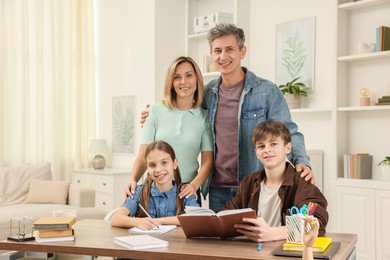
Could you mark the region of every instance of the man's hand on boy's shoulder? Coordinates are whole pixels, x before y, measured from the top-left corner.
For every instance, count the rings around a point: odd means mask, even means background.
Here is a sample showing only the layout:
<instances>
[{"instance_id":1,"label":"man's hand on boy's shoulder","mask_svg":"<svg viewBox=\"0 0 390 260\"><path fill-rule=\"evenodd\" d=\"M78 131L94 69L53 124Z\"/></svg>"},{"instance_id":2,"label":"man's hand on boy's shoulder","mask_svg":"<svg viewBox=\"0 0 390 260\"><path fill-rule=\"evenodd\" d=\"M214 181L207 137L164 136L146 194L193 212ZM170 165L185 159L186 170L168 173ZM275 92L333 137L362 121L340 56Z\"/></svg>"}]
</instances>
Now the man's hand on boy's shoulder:
<instances>
[{"instance_id":1,"label":"man's hand on boy's shoulder","mask_svg":"<svg viewBox=\"0 0 390 260\"><path fill-rule=\"evenodd\" d=\"M316 185L316 180L311 168L306 165L300 164L296 164L295 167L296 171L302 173L299 175L303 178L305 178L305 181L309 181L310 180L312 184Z\"/></svg>"}]
</instances>

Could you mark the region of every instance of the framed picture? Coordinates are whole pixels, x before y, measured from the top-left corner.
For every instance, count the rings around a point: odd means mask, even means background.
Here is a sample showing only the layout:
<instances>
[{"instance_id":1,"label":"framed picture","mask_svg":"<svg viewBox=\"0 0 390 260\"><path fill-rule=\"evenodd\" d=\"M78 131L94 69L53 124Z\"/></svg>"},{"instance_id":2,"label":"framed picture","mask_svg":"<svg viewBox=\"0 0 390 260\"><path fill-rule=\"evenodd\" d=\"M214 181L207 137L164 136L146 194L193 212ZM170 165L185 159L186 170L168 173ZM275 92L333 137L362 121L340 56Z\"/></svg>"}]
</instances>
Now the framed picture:
<instances>
[{"instance_id":1,"label":"framed picture","mask_svg":"<svg viewBox=\"0 0 390 260\"><path fill-rule=\"evenodd\" d=\"M135 147L134 146L135 135L134 122L136 103L135 105L136 100L135 96L120 96L118 97L114 97L112 102L113 106L112 111L112 150L113 154L115 153L134 154Z\"/></svg>"},{"instance_id":2,"label":"framed picture","mask_svg":"<svg viewBox=\"0 0 390 260\"><path fill-rule=\"evenodd\" d=\"M314 91L314 76L315 42L315 17L310 18L279 24L277 25L276 30L276 73L275 82L277 85L284 84L298 77L301 78L297 81L304 83L307 91Z\"/></svg>"}]
</instances>

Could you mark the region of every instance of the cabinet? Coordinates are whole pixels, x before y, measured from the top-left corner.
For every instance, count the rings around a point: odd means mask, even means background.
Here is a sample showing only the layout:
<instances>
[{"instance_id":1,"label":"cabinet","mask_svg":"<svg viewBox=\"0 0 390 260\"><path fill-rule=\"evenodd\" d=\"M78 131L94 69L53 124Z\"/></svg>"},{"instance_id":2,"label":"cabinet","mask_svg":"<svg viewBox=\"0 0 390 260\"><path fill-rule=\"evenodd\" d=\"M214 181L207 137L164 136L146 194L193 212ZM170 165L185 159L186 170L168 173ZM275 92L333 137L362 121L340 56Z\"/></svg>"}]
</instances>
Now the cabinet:
<instances>
[{"instance_id":1,"label":"cabinet","mask_svg":"<svg viewBox=\"0 0 390 260\"><path fill-rule=\"evenodd\" d=\"M384 25L390 26L390 0L363 0L358 2L346 1L339 1L338 10L337 57L336 125L337 147L338 177L343 177L343 154L360 153L369 153L373 155L373 179L379 179L379 168L375 167L382 158L389 153L390 142L388 138L379 138L383 136L387 136L390 131L390 106L375 106L376 98L386 95L390 95L390 51L365 53L359 53L357 48L358 42L375 43L377 26ZM359 106L360 92L364 88L370 89L371 106Z\"/></svg>"},{"instance_id":2,"label":"cabinet","mask_svg":"<svg viewBox=\"0 0 390 260\"><path fill-rule=\"evenodd\" d=\"M359 53L357 46L359 42L376 43L376 28L382 25L390 26L390 0L363 0L355 2L339 0L337 8L337 62L334 121L335 149L337 179L336 183L337 193L337 230L341 232L352 232L358 234L357 255L359 259L389 259L390 251L387 246L390 242L388 235L390 231L390 225L386 223L389 209L390 182L381 181L377 165L385 155L389 154L390 141L387 137L390 130L390 106L375 106L376 99L384 95L390 95L390 51L363 53ZM372 180L343 179L343 154L368 153L373 154ZM370 89L371 106L360 106L360 91L364 88Z\"/></svg>"},{"instance_id":3,"label":"cabinet","mask_svg":"<svg viewBox=\"0 0 390 260\"><path fill-rule=\"evenodd\" d=\"M241 28L243 28L246 36L246 44L248 47L249 41L249 32L250 34L249 26L250 22L249 18L250 10L250 0L186 0L186 12L185 29L186 44L185 49L186 55L192 57L197 63L202 71L205 83L219 76L219 72L208 72L204 63L204 57L210 54L210 50L207 38L207 32L195 33L194 28L194 18L219 12L232 13L233 15L233 23L234 23ZM246 66L246 60L249 60L249 56L243 61L243 65Z\"/></svg>"},{"instance_id":4,"label":"cabinet","mask_svg":"<svg viewBox=\"0 0 390 260\"><path fill-rule=\"evenodd\" d=\"M337 204L338 212L340 215L337 220L339 227L338 232L353 233L358 234L357 253L359 259L390 259L390 252L388 235L390 231L390 224L388 220L388 215L390 212L390 192L383 182L373 181L369 185L363 180L358 180L352 184L346 179L339 181L339 185L337 191L337 195L338 199Z\"/></svg>"},{"instance_id":5,"label":"cabinet","mask_svg":"<svg viewBox=\"0 0 390 260\"><path fill-rule=\"evenodd\" d=\"M102 170L88 169L74 169L72 172L72 183L79 185L94 188L96 192L95 197L95 206L103 210L107 213L113 209L120 206L123 202L124 198L124 187L128 181L130 176L130 170L124 169L114 169L106 168Z\"/></svg>"}]
</instances>

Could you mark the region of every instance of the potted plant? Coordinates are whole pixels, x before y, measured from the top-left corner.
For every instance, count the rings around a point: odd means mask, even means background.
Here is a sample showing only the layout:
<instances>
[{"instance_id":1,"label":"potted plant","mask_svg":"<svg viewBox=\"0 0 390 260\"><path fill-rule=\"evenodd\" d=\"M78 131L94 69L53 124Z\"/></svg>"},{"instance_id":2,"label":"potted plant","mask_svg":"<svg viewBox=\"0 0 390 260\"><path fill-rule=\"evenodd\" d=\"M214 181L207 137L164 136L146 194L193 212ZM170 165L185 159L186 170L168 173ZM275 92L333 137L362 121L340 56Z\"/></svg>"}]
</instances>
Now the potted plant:
<instances>
[{"instance_id":1,"label":"potted plant","mask_svg":"<svg viewBox=\"0 0 390 260\"><path fill-rule=\"evenodd\" d=\"M386 156L382 161L378 163L378 166L380 166L380 168L382 180L389 181L390 181L390 156Z\"/></svg>"},{"instance_id":2,"label":"potted plant","mask_svg":"<svg viewBox=\"0 0 390 260\"><path fill-rule=\"evenodd\" d=\"M288 105L290 109L296 108L300 108L301 106L302 98L300 97L307 97L307 93L305 90L305 84L297 81L302 77L297 77L292 80L292 81L288 82L284 85L279 85L279 88L285 97Z\"/></svg>"}]
</instances>

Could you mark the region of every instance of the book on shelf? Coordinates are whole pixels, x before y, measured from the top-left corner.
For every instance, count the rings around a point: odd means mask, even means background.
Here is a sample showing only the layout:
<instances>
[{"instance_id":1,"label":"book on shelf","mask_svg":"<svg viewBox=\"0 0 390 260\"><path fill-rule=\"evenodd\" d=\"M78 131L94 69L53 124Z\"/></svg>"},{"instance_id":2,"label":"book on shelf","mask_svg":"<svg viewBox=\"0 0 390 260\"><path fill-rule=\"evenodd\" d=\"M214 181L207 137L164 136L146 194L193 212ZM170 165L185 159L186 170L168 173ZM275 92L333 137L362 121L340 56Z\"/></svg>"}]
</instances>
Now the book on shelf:
<instances>
[{"instance_id":1,"label":"book on shelf","mask_svg":"<svg viewBox=\"0 0 390 260\"><path fill-rule=\"evenodd\" d=\"M130 234L164 234L175 229L176 229L176 225L159 225L158 228L150 229L145 229L147 230L136 228L138 227L133 227L128 230Z\"/></svg>"},{"instance_id":2,"label":"book on shelf","mask_svg":"<svg viewBox=\"0 0 390 260\"><path fill-rule=\"evenodd\" d=\"M390 50L390 27L381 25L382 26L377 27L376 30L376 50L379 51L385 51Z\"/></svg>"},{"instance_id":3,"label":"book on shelf","mask_svg":"<svg viewBox=\"0 0 390 260\"><path fill-rule=\"evenodd\" d=\"M381 26L382 33L381 50L384 51L390 50L390 27L385 26Z\"/></svg>"},{"instance_id":4,"label":"book on shelf","mask_svg":"<svg viewBox=\"0 0 390 260\"><path fill-rule=\"evenodd\" d=\"M389 103L390 101L390 97L386 97L384 96L380 98L378 98L378 103L382 103L386 102Z\"/></svg>"},{"instance_id":5,"label":"book on shelf","mask_svg":"<svg viewBox=\"0 0 390 260\"><path fill-rule=\"evenodd\" d=\"M76 222L76 218L74 217L42 217L37 219L37 220L33 222L33 229L38 230L63 230L70 229Z\"/></svg>"},{"instance_id":6,"label":"book on shelf","mask_svg":"<svg viewBox=\"0 0 390 260\"><path fill-rule=\"evenodd\" d=\"M185 209L185 214L179 215L178 218L182 228L187 238L192 237L217 237L226 238L238 236L241 236L242 234L238 232L234 226L236 224L245 223L241 220L244 218L256 218L256 213L253 209L249 208L228 210L224 210L216 213L210 209L199 207L188 207L188 205Z\"/></svg>"},{"instance_id":7,"label":"book on shelf","mask_svg":"<svg viewBox=\"0 0 390 260\"><path fill-rule=\"evenodd\" d=\"M313 252L323 252L329 247L332 242L332 238L328 237L317 237L317 238L312 248ZM290 243L286 242L283 245L283 250L288 251L303 251L303 244Z\"/></svg>"},{"instance_id":8,"label":"book on shelf","mask_svg":"<svg viewBox=\"0 0 390 260\"><path fill-rule=\"evenodd\" d=\"M344 178L359 179L371 179L372 177L372 162L373 158L372 155L366 154L346 154L343 156L344 164Z\"/></svg>"},{"instance_id":9,"label":"book on shelf","mask_svg":"<svg viewBox=\"0 0 390 260\"><path fill-rule=\"evenodd\" d=\"M41 243L57 242L68 241L73 241L75 240L75 236L73 235L69 236L53 237L40 237L39 232L38 234L37 230L33 230L35 231L33 232L36 242Z\"/></svg>"},{"instance_id":10,"label":"book on shelf","mask_svg":"<svg viewBox=\"0 0 390 260\"><path fill-rule=\"evenodd\" d=\"M390 105L390 101L388 102L379 102L374 104L378 106L379 104L379 106L382 105Z\"/></svg>"},{"instance_id":11,"label":"book on shelf","mask_svg":"<svg viewBox=\"0 0 390 260\"><path fill-rule=\"evenodd\" d=\"M60 230L36 230L40 238L60 237L67 236L72 236L74 235L74 231L71 227L70 229Z\"/></svg>"},{"instance_id":12,"label":"book on shelf","mask_svg":"<svg viewBox=\"0 0 390 260\"><path fill-rule=\"evenodd\" d=\"M136 250L139 249L146 249L155 248L168 247L169 243L170 242L148 235L133 235L131 236L126 236L114 237L114 243L127 248Z\"/></svg>"}]
</instances>

